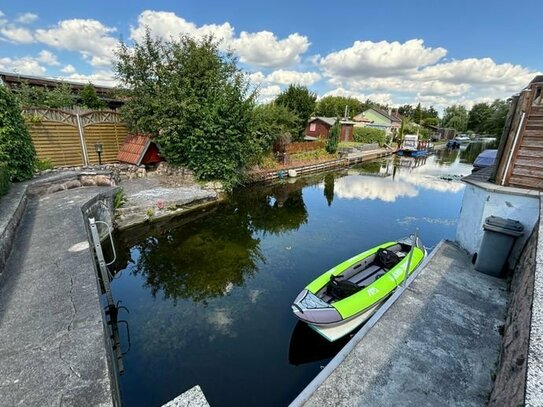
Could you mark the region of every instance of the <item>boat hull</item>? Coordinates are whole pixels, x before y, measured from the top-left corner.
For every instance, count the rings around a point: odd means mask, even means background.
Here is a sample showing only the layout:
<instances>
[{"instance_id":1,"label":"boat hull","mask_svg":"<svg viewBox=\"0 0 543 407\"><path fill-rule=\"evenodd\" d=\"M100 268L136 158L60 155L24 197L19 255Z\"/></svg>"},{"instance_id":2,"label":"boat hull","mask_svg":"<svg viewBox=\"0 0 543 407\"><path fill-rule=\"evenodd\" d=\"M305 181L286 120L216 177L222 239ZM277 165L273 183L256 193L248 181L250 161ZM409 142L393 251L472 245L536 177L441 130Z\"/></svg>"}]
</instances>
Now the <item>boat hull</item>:
<instances>
[{"instance_id":1,"label":"boat hull","mask_svg":"<svg viewBox=\"0 0 543 407\"><path fill-rule=\"evenodd\" d=\"M419 240L410 254L402 251L412 249L401 241L384 243L343 262L320 276L308 285L296 298L292 305L292 309L296 317L307 324L327 338L338 338L351 331L369 318L407 276L417 268L427 253ZM332 275L334 279L346 279L350 285L356 284L359 288L351 295L340 298L330 297L329 288ZM389 269L380 267L377 258L381 252L389 250L404 256Z\"/></svg>"}]
</instances>

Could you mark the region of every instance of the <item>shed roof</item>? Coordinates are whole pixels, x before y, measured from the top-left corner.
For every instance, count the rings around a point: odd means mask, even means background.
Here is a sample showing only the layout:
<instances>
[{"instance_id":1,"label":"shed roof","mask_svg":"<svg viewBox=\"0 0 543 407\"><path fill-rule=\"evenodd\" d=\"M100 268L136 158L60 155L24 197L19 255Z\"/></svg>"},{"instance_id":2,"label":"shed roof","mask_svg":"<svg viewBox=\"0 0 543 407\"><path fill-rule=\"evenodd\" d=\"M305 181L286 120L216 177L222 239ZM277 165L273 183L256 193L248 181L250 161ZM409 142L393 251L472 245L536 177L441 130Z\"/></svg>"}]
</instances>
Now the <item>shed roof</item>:
<instances>
[{"instance_id":1,"label":"shed roof","mask_svg":"<svg viewBox=\"0 0 543 407\"><path fill-rule=\"evenodd\" d=\"M315 120L319 120L331 126L333 126L335 123L337 119L338 118L332 117L311 117L310 119L310 123L311 122Z\"/></svg>"},{"instance_id":2,"label":"shed roof","mask_svg":"<svg viewBox=\"0 0 543 407\"><path fill-rule=\"evenodd\" d=\"M151 143L151 136L142 134L129 134L126 138L117 156L118 161L132 164L136 165L140 165L145 154L148 148Z\"/></svg>"}]
</instances>

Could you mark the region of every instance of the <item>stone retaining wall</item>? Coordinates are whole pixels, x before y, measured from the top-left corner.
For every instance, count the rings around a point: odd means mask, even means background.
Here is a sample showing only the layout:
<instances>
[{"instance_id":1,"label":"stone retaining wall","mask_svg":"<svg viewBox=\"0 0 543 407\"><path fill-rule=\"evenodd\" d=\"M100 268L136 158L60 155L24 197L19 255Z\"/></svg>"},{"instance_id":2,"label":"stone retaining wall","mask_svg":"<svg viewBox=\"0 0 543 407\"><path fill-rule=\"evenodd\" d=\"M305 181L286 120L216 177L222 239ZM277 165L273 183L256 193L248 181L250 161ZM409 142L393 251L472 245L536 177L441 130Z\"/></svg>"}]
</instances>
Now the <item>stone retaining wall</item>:
<instances>
[{"instance_id":1,"label":"stone retaining wall","mask_svg":"<svg viewBox=\"0 0 543 407\"><path fill-rule=\"evenodd\" d=\"M494 387L489 399L489 406L524 406L528 353L534 284L534 278L538 238L537 225L525 246L520 257L520 260L515 269L510 288L511 294L503 335L503 339L499 365L497 369Z\"/></svg>"}]
</instances>

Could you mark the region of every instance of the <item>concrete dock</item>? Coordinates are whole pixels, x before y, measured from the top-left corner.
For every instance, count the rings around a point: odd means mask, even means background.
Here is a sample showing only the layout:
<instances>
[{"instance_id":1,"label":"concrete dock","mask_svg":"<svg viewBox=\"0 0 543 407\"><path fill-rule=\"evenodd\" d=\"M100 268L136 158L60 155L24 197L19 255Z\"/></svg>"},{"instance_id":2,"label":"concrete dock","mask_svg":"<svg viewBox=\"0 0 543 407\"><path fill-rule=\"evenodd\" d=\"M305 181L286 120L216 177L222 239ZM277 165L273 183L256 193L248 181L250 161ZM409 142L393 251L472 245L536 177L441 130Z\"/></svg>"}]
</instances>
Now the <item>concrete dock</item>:
<instances>
[{"instance_id":1,"label":"concrete dock","mask_svg":"<svg viewBox=\"0 0 543 407\"><path fill-rule=\"evenodd\" d=\"M54 406L113 405L113 394L96 276L93 256L90 251L81 206L94 196L109 187L91 187L68 190L30 199L18 229L13 248L0 279L0 384L0 406ZM8 198L2 202L8 204Z\"/></svg>"},{"instance_id":2,"label":"concrete dock","mask_svg":"<svg viewBox=\"0 0 543 407\"><path fill-rule=\"evenodd\" d=\"M439 406L443 405L468 406L485 406L493 385L492 379L501 346L500 328L504 323L507 299L506 282L474 271L468 255L454 243L444 242L437 247L431 259L407 288L373 326L366 331L362 329L349 345L343 360L334 359L297 398L291 406Z\"/></svg>"}]
</instances>

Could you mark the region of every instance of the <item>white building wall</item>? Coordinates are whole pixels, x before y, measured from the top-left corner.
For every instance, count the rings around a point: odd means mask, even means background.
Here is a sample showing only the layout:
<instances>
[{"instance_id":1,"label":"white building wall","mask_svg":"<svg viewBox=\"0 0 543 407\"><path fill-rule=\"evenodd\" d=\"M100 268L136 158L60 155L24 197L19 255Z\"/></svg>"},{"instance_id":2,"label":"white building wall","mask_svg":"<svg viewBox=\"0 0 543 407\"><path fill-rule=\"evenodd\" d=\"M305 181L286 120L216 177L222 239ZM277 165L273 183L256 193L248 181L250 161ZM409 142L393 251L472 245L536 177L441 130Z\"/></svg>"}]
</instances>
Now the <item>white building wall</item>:
<instances>
[{"instance_id":1,"label":"white building wall","mask_svg":"<svg viewBox=\"0 0 543 407\"><path fill-rule=\"evenodd\" d=\"M539 198L535 196L509 194L504 192L490 191L475 185L467 184L464 193L462 207L456 233L456 241L471 254L478 252L484 233L483 226L485 219L492 215L517 220L525 226L524 235L517 240L510 257L510 266L514 265L523 247L539 217Z\"/></svg>"}]
</instances>

